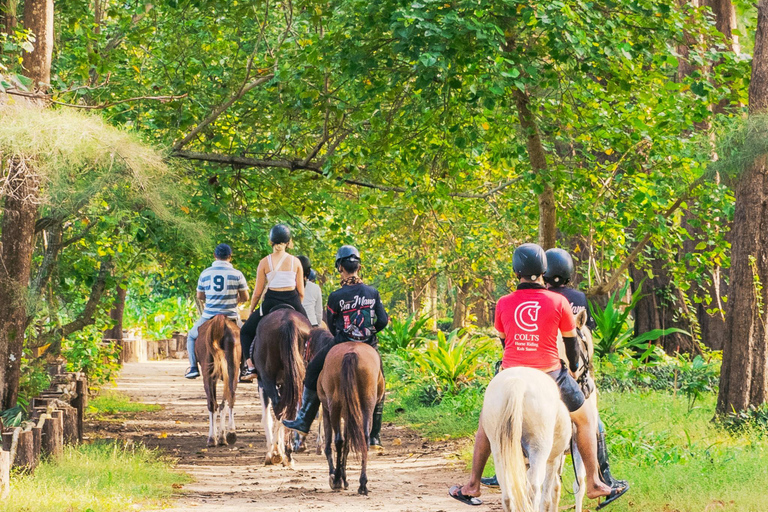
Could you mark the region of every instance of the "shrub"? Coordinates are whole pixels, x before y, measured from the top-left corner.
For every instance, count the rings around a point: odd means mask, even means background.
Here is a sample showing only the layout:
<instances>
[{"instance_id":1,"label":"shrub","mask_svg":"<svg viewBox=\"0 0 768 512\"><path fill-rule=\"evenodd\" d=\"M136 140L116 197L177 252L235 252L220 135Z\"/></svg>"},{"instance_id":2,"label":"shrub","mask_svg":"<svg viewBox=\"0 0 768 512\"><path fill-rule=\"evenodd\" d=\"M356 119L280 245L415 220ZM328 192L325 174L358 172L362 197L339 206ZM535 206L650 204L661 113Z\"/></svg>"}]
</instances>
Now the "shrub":
<instances>
[{"instance_id":1,"label":"shrub","mask_svg":"<svg viewBox=\"0 0 768 512\"><path fill-rule=\"evenodd\" d=\"M419 338L423 331L426 324L429 320L428 315L420 318L415 314L411 314L403 320L392 318L388 328L378 334L379 347L382 352L387 353L392 353L406 349L412 346L413 342Z\"/></svg>"},{"instance_id":2,"label":"shrub","mask_svg":"<svg viewBox=\"0 0 768 512\"><path fill-rule=\"evenodd\" d=\"M462 387L468 384L478 377L483 366L487 366L487 356L496 354L496 345L493 339L487 336L472 334L462 329L457 329L447 334L439 331L435 339L425 339L425 346L421 349L410 349L408 353L418 365L423 375L434 384L439 394L445 393L454 394Z\"/></svg>"},{"instance_id":3,"label":"shrub","mask_svg":"<svg viewBox=\"0 0 768 512\"><path fill-rule=\"evenodd\" d=\"M679 328L657 329L649 331L638 336L634 336L634 329L629 320L630 313L644 296L641 292L641 286L632 294L629 302L622 302L621 298L625 296L631 282L627 281L622 288L610 295L605 309L590 301L589 306L596 323L595 336L595 354L600 357L616 352L623 352L634 355L641 360L647 360L655 354L650 342L666 335L678 332L688 334Z\"/></svg>"},{"instance_id":4,"label":"shrub","mask_svg":"<svg viewBox=\"0 0 768 512\"><path fill-rule=\"evenodd\" d=\"M768 435L768 404L763 404L759 407L751 406L747 409L742 411L734 411L726 415L722 416L719 420L723 427L732 432L740 434L747 432L756 432L764 435Z\"/></svg>"}]
</instances>

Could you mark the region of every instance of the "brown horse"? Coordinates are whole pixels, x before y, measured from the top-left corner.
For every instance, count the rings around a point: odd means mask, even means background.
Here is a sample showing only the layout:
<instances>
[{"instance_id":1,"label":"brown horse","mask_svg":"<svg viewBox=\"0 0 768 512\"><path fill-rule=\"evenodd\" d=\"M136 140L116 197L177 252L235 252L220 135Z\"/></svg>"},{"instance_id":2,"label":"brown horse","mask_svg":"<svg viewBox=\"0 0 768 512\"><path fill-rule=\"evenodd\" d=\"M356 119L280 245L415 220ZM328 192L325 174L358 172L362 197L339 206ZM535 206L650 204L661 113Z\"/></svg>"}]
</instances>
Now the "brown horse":
<instances>
[{"instance_id":1,"label":"brown horse","mask_svg":"<svg viewBox=\"0 0 768 512\"><path fill-rule=\"evenodd\" d=\"M323 403L326 445L325 451L329 466L329 483L332 489L348 488L346 477L346 463L350 448L361 455L362 465L358 494L368 495L366 471L367 467L369 439L375 405L384 397L385 385L379 355L376 350L367 344L356 342L344 342L333 347L328 354L318 382L318 395ZM334 470L331 441L333 436L336 450L336 466ZM341 423L344 419L344 428L342 433Z\"/></svg>"},{"instance_id":2,"label":"brown horse","mask_svg":"<svg viewBox=\"0 0 768 512\"><path fill-rule=\"evenodd\" d=\"M207 446L211 447L220 444L235 444L236 436L233 410L235 402L235 395L241 358L240 331L236 323L222 315L217 315L199 327L199 335L195 343L195 356L200 363L209 414L209 431ZM217 403L216 388L218 380L222 380L224 385L223 398L220 407ZM220 428L217 433L217 414L220 418Z\"/></svg>"},{"instance_id":3,"label":"brown horse","mask_svg":"<svg viewBox=\"0 0 768 512\"><path fill-rule=\"evenodd\" d=\"M268 449L265 460L266 465L281 463L292 466L291 444L286 442L286 430L280 420L295 418L302 391L305 370L300 350L309 336L311 326L306 317L292 309L282 308L272 310L259 323L251 350L251 356L256 369L262 409L262 422L267 440Z\"/></svg>"},{"instance_id":4,"label":"brown horse","mask_svg":"<svg viewBox=\"0 0 768 512\"><path fill-rule=\"evenodd\" d=\"M322 327L313 327L304 349L304 358L306 365L310 362L318 352L334 342L334 338L323 322ZM317 423L317 433L316 454L319 455L323 452L324 444L322 410L319 415L320 419ZM297 453L306 451L306 436L298 432L293 432L293 451Z\"/></svg>"}]
</instances>

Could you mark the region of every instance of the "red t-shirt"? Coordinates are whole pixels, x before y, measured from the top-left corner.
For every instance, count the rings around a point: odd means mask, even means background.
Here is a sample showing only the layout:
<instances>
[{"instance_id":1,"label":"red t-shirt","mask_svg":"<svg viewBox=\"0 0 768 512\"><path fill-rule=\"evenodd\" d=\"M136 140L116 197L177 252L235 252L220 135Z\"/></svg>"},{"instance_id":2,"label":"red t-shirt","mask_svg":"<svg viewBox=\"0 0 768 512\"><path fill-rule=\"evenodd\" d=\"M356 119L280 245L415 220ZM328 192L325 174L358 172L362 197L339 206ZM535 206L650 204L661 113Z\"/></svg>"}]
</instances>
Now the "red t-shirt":
<instances>
[{"instance_id":1,"label":"red t-shirt","mask_svg":"<svg viewBox=\"0 0 768 512\"><path fill-rule=\"evenodd\" d=\"M575 321L570 304L562 295L544 289L528 288L518 290L499 299L496 307L495 328L505 335L505 346L502 364L503 368L521 366L545 370L557 367L560 363L557 340L558 331L567 332L576 329Z\"/></svg>"}]
</instances>

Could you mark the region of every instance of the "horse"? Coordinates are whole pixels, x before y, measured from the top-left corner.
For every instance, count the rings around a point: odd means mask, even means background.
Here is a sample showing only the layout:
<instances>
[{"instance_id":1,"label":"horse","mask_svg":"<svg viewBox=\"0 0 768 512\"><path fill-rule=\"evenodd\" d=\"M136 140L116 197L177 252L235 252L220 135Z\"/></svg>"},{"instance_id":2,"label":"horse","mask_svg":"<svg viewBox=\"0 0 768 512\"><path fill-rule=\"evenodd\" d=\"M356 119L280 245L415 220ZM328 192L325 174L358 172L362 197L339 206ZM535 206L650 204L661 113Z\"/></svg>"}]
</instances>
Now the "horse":
<instances>
[{"instance_id":1,"label":"horse","mask_svg":"<svg viewBox=\"0 0 768 512\"><path fill-rule=\"evenodd\" d=\"M501 490L504 511L540 512L554 512L558 510L561 488L560 478L567 451L572 448L576 478L574 489L576 496L576 511L581 512L583 499L586 492L586 471L575 444L571 442L575 426L571 424L570 416L562 401L556 384L549 376L538 370L526 368L511 368L501 372L493 379L486 392L481 421L490 442ZM577 334L581 342L582 364L576 380L593 391L587 401L596 408L596 394L591 372L592 368L593 345L591 336L586 326L586 311L576 316ZM564 347L559 340L561 358L565 355ZM528 458L528 468L526 473L525 454Z\"/></svg>"},{"instance_id":2,"label":"horse","mask_svg":"<svg viewBox=\"0 0 768 512\"><path fill-rule=\"evenodd\" d=\"M322 327L314 327L311 331L304 350L304 358L306 365L310 362L318 352L334 342L334 338L323 322ZM317 429L316 454L319 455L323 452L324 440L323 416L322 411L318 414ZM305 443L306 436L298 432L294 432L293 437L293 451L299 453L307 450Z\"/></svg>"},{"instance_id":3,"label":"horse","mask_svg":"<svg viewBox=\"0 0 768 512\"><path fill-rule=\"evenodd\" d=\"M333 347L328 354L318 382L318 395L323 405L325 436L325 452L329 467L329 483L332 490L347 489L346 470L347 457L350 449L359 454L362 460L359 494L367 496L367 469L369 438L375 406L384 398L385 384L378 352L367 344L356 342L344 342ZM333 437L336 451L336 466L334 467L331 443ZM344 423L343 431L341 423L343 419Z\"/></svg>"},{"instance_id":4,"label":"horse","mask_svg":"<svg viewBox=\"0 0 768 512\"><path fill-rule=\"evenodd\" d=\"M294 419L302 392L305 369L300 351L309 336L311 326L306 317L291 308L274 309L262 319L259 323L251 350L251 357L256 369L259 392L262 408L262 424L265 431L268 450L265 459L265 465L282 463L283 465L293 467L291 444L286 442L286 430L280 419Z\"/></svg>"},{"instance_id":5,"label":"horse","mask_svg":"<svg viewBox=\"0 0 768 512\"><path fill-rule=\"evenodd\" d=\"M240 330L235 322L222 315L216 315L199 327L199 335L195 343L195 356L200 363L209 414L209 432L207 442L209 448L217 445L232 444L236 443L236 431L233 412L241 357ZM218 379L223 381L223 397L220 407L217 403L216 390ZM217 432L217 413L220 419L220 428Z\"/></svg>"}]
</instances>

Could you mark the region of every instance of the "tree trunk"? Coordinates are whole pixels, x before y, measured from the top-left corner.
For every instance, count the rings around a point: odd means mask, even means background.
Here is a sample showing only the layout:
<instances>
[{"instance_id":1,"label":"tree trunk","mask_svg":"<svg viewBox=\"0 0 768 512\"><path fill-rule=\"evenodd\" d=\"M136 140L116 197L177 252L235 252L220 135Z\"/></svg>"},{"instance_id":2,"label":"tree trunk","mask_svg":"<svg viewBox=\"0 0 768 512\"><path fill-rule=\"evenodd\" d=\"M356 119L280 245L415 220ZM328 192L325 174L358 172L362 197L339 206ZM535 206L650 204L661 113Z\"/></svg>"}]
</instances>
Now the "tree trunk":
<instances>
[{"instance_id":1,"label":"tree trunk","mask_svg":"<svg viewBox=\"0 0 768 512\"><path fill-rule=\"evenodd\" d=\"M50 83L50 76L53 46L54 26L54 9L53 0L25 0L24 5L23 20L25 28L33 33L36 39L33 51L28 53L24 53L23 60L23 66L27 70L27 74L33 81L35 87L46 91Z\"/></svg>"},{"instance_id":2,"label":"tree trunk","mask_svg":"<svg viewBox=\"0 0 768 512\"><path fill-rule=\"evenodd\" d=\"M112 339L122 341L123 337L123 319L127 289L125 289L124 284L118 284L114 301L112 308L110 311L110 318L115 322L113 327L104 332L104 339Z\"/></svg>"},{"instance_id":3,"label":"tree trunk","mask_svg":"<svg viewBox=\"0 0 768 512\"><path fill-rule=\"evenodd\" d=\"M467 300L470 287L470 283L466 282L457 287L456 301L454 306L453 315L453 322L452 327L453 329L462 328L466 326L467 306Z\"/></svg>"},{"instance_id":4,"label":"tree trunk","mask_svg":"<svg viewBox=\"0 0 768 512\"><path fill-rule=\"evenodd\" d=\"M0 410L14 407L17 401L21 359L27 318L27 297L32 255L34 248L34 228L37 212L38 185L36 176L16 158L9 162L2 162L11 167L9 179L14 185L15 193L6 197L3 212L1 238L0 261L2 265L0 272L0 361L0 380L3 384L0 403Z\"/></svg>"},{"instance_id":5,"label":"tree trunk","mask_svg":"<svg viewBox=\"0 0 768 512\"><path fill-rule=\"evenodd\" d=\"M766 368L768 364L766 345L766 322L768 318L768 228L768 169L766 165L768 155L763 155L755 160L738 179L735 194L736 201L732 234L731 281L727 318L727 331L723 351L723 360L717 408L719 414L743 410L752 405L760 405L765 401L768 388ZM759 4L751 80L749 90L749 116L765 113L768 109L768 0L760 0Z\"/></svg>"},{"instance_id":6,"label":"tree trunk","mask_svg":"<svg viewBox=\"0 0 768 512\"><path fill-rule=\"evenodd\" d=\"M539 133L535 118L529 107L531 101L526 93L515 88L514 95L520 124L525 133L527 149L531 166L538 176L544 178L547 172L546 154ZM546 250L555 246L556 234L556 206L553 186L545 181L542 192L538 195L539 224L538 228L539 238L539 245Z\"/></svg>"},{"instance_id":7,"label":"tree trunk","mask_svg":"<svg viewBox=\"0 0 768 512\"><path fill-rule=\"evenodd\" d=\"M17 18L18 0L6 0L4 4L3 23L4 32L8 34L12 33L15 29L17 25Z\"/></svg>"},{"instance_id":8,"label":"tree trunk","mask_svg":"<svg viewBox=\"0 0 768 512\"><path fill-rule=\"evenodd\" d=\"M0 410L17 405L20 365L27 319L27 299L30 279L31 261L34 248L34 231L39 193L38 180L32 168L24 164L32 164L12 157L11 161L4 161L0 164L9 166L9 179L14 186L14 193L6 197L3 210L0 257L2 268L0 272L0 384ZM53 0L26 0L24 8L24 27L37 35L34 52L25 53L23 63L34 83L49 84L53 39Z\"/></svg>"},{"instance_id":9,"label":"tree trunk","mask_svg":"<svg viewBox=\"0 0 768 512\"><path fill-rule=\"evenodd\" d=\"M733 34L733 30L737 28L737 21L735 8L731 0L705 0L704 5L710 7L715 16L717 30L723 34L728 42L730 42L732 50L737 53L740 51L738 37Z\"/></svg>"}]
</instances>

